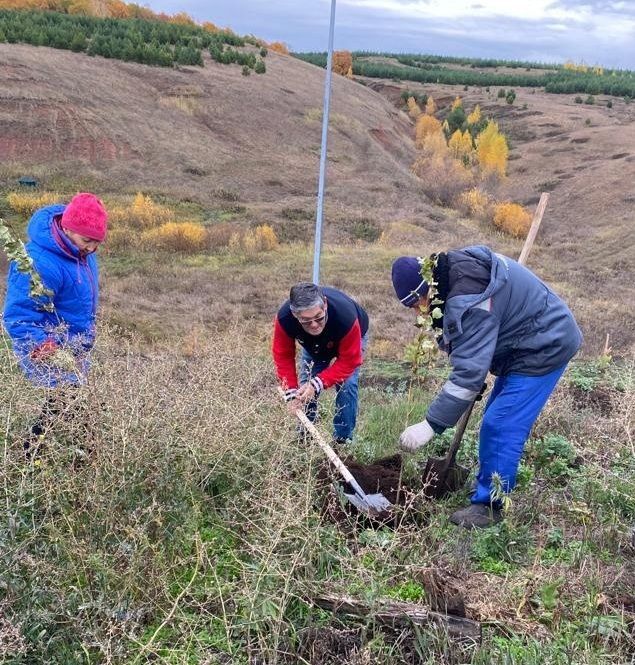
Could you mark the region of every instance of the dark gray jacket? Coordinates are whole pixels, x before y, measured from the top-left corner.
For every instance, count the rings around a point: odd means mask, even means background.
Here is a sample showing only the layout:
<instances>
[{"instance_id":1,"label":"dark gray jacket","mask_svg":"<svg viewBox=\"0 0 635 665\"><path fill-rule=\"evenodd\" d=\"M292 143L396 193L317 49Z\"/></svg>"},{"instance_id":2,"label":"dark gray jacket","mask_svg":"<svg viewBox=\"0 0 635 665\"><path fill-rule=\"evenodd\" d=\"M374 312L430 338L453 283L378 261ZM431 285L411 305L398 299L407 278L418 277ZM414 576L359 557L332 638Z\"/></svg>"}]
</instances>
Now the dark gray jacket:
<instances>
[{"instance_id":1,"label":"dark gray jacket","mask_svg":"<svg viewBox=\"0 0 635 665\"><path fill-rule=\"evenodd\" d=\"M532 376L545 375L566 364L582 345L582 335L569 308L556 294L530 271L510 258L497 254L485 246L474 246L448 252L449 278L449 293L445 302L441 348L448 352L452 370L450 377L428 410L427 419L437 432L453 426L479 391L488 373L503 375L514 373Z\"/></svg>"}]
</instances>

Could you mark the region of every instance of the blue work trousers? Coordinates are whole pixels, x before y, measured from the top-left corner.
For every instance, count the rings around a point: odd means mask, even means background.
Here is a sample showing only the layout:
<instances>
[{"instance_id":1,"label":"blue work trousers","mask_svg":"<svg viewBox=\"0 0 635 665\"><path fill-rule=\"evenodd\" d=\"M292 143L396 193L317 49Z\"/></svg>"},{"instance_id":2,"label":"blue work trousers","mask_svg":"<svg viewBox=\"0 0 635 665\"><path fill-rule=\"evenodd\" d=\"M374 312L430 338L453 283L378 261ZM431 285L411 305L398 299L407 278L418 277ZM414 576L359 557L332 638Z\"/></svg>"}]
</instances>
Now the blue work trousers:
<instances>
[{"instance_id":1,"label":"blue work trousers","mask_svg":"<svg viewBox=\"0 0 635 665\"><path fill-rule=\"evenodd\" d=\"M544 376L532 376L517 374L511 374L497 378L487 403L480 430L479 453L479 469L475 491L471 499L472 503L490 504L492 500L492 476L495 472L501 477L503 491L508 492L514 488L519 464L526 441L537 418L566 368L566 364Z\"/></svg>"},{"instance_id":2,"label":"blue work trousers","mask_svg":"<svg viewBox=\"0 0 635 665\"><path fill-rule=\"evenodd\" d=\"M336 384L335 416L333 420L334 438L343 439L351 439L355 428L358 410L358 387L360 366L343 382ZM323 371L331 364L331 360L316 360L303 348L300 363L300 383L304 384L312 377ZM310 421L314 422L317 415L318 405L317 398L305 405L305 412ZM361 339L362 355L364 355L368 344L368 333Z\"/></svg>"}]
</instances>

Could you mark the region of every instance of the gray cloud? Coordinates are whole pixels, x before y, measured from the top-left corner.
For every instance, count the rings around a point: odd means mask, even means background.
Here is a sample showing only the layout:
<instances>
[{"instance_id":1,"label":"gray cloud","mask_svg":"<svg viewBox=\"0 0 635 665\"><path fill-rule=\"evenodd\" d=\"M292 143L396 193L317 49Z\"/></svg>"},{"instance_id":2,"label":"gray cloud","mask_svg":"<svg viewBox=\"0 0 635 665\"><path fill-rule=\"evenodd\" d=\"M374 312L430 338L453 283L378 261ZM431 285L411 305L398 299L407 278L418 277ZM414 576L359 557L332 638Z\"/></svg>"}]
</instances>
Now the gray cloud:
<instances>
[{"instance_id":1,"label":"gray cloud","mask_svg":"<svg viewBox=\"0 0 635 665\"><path fill-rule=\"evenodd\" d=\"M595 10L565 24L549 19L534 21L504 17L497 19L477 14L453 19L428 18L424 20L406 19L386 10L354 7L341 0L337 5L335 42L338 49L433 53L451 55L559 62L569 59L610 67L635 68L635 23L631 24L630 17L635 14L635 3L600 0L579 3L575 0L558 0L552 4L560 9L578 10L587 5ZM230 26L239 33L252 33L269 40L283 40L294 50L326 50L330 0L277 0L273 2L261 0L219 0L212 8L203 0L182 0L176 8L170 0L148 0L153 9L167 12L186 11L199 20L210 20L217 24ZM410 4L415 0L402 0L402 4Z\"/></svg>"},{"instance_id":2,"label":"gray cloud","mask_svg":"<svg viewBox=\"0 0 635 665\"><path fill-rule=\"evenodd\" d=\"M635 4L630 0L588 0L584 1L572 0L556 0L546 7L549 9L560 9L577 10L585 8L591 11L595 14L612 14L625 17L635 17Z\"/></svg>"}]
</instances>

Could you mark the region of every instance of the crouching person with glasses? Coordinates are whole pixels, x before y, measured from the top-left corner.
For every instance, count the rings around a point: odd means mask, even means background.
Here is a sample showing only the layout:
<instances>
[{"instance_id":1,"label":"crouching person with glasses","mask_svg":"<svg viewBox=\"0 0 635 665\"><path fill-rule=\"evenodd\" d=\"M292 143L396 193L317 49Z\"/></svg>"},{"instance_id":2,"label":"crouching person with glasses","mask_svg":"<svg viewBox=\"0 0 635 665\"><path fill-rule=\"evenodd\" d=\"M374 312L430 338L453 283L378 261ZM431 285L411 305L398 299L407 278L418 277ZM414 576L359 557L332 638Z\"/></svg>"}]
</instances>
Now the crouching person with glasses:
<instances>
[{"instance_id":1,"label":"crouching person with glasses","mask_svg":"<svg viewBox=\"0 0 635 665\"><path fill-rule=\"evenodd\" d=\"M360 305L343 292L334 288L318 286L308 282L300 282L291 288L289 298L280 308L275 319L272 352L278 378L283 387L290 412L294 413L299 408L303 408L308 418L313 422L317 414L317 400L322 391L335 386L336 394L336 408L333 422L334 430L333 438L335 444L345 444L351 440L356 423L358 408L358 378L368 339L369 316ZM299 380L296 368L296 342L302 347Z\"/></svg>"}]
</instances>

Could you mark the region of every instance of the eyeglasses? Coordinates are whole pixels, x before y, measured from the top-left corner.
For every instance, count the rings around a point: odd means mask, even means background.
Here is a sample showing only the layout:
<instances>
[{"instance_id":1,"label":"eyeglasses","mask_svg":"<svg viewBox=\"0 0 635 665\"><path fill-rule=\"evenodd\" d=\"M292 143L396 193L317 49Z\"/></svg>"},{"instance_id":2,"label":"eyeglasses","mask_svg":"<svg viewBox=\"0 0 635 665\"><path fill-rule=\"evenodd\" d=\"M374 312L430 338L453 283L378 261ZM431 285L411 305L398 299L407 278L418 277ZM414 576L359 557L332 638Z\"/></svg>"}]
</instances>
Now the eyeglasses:
<instances>
[{"instance_id":1,"label":"eyeglasses","mask_svg":"<svg viewBox=\"0 0 635 665\"><path fill-rule=\"evenodd\" d=\"M326 311L325 313L317 317L311 319L307 319L297 318L298 321L303 327L308 326L314 323L321 324L326 318Z\"/></svg>"}]
</instances>

